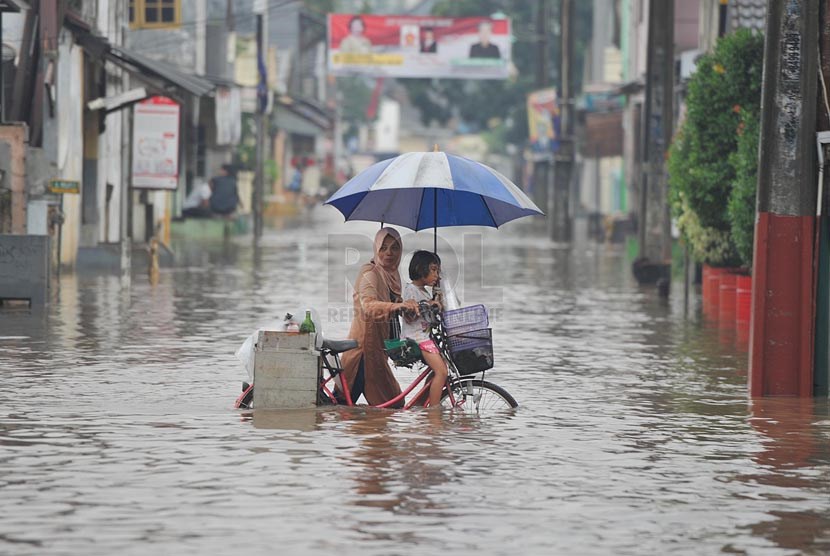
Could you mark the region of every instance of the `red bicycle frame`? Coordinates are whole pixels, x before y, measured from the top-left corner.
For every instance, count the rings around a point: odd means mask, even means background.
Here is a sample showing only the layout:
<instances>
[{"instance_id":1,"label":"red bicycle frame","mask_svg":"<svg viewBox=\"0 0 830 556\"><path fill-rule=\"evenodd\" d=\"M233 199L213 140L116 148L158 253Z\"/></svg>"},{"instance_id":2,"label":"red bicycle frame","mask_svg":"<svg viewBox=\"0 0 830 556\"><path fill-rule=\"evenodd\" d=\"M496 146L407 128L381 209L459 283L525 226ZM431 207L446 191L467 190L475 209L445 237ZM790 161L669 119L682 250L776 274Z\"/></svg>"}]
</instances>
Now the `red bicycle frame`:
<instances>
[{"instance_id":1,"label":"red bicycle frame","mask_svg":"<svg viewBox=\"0 0 830 556\"><path fill-rule=\"evenodd\" d=\"M404 409L408 409L414 406L419 399L428 392L432 383L433 377L427 378L432 371L429 367L425 367L418 377L405 389L397 396L381 404L375 405L369 407L383 408L387 408L395 406L406 398L406 396L416 388L418 384L425 380L423 387L418 392L409 402L404 404ZM330 375L321 385L322 391L328 396L330 400L336 404L341 405L328 385L337 376L342 376L342 372L335 375ZM340 379L340 389L344 394L346 401L345 405L350 406L355 406L354 402L351 398L350 388L344 386L342 378ZM451 389L448 389L451 403L455 403Z\"/></svg>"}]
</instances>

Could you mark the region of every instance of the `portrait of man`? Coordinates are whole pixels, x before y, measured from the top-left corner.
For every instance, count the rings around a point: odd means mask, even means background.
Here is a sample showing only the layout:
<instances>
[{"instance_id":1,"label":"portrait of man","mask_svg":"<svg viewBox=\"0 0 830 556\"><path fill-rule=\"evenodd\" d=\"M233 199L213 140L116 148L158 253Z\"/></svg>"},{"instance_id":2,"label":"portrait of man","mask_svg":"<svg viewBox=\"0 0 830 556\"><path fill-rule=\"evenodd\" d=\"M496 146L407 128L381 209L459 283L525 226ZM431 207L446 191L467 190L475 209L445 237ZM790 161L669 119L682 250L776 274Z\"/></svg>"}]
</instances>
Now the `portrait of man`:
<instances>
[{"instance_id":1,"label":"portrait of man","mask_svg":"<svg viewBox=\"0 0 830 556\"><path fill-rule=\"evenodd\" d=\"M349 22L349 35L341 41L339 49L340 53L368 54L372 52L372 43L364 34L366 26L364 20L359 16L353 16Z\"/></svg>"},{"instance_id":2,"label":"portrait of man","mask_svg":"<svg viewBox=\"0 0 830 556\"><path fill-rule=\"evenodd\" d=\"M488 21L482 21L479 25L478 29L479 37L479 42L472 44L470 48L469 58L500 58L501 54L498 46L490 42L492 31L492 23Z\"/></svg>"},{"instance_id":3,"label":"portrait of man","mask_svg":"<svg viewBox=\"0 0 830 556\"><path fill-rule=\"evenodd\" d=\"M430 27L424 27L422 30L422 35L420 47L420 53L437 53L437 43L435 37L434 29Z\"/></svg>"}]
</instances>

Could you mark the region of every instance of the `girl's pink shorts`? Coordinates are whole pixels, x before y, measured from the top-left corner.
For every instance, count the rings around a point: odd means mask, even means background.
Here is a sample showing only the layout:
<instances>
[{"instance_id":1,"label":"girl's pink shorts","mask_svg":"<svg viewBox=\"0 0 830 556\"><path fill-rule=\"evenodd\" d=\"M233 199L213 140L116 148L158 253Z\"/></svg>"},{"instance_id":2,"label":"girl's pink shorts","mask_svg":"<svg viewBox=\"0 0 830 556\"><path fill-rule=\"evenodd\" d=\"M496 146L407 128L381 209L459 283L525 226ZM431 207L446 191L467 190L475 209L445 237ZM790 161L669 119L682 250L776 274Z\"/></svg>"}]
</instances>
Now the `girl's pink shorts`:
<instances>
[{"instance_id":1,"label":"girl's pink shorts","mask_svg":"<svg viewBox=\"0 0 830 556\"><path fill-rule=\"evenodd\" d=\"M422 351L430 353L439 353L439 350L435 344L433 340L429 339L422 342L418 344L419 347Z\"/></svg>"}]
</instances>

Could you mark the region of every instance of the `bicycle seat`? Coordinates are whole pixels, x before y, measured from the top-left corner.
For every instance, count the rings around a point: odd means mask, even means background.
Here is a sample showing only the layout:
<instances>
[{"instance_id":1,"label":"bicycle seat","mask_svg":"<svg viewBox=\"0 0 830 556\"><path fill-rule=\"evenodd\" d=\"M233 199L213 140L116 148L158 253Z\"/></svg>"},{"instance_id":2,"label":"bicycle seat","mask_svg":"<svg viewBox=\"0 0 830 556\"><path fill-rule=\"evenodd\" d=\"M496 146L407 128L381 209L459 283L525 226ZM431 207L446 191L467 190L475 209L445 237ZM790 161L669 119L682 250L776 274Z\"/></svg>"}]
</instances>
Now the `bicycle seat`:
<instances>
[{"instance_id":1,"label":"bicycle seat","mask_svg":"<svg viewBox=\"0 0 830 556\"><path fill-rule=\"evenodd\" d=\"M327 350L333 354L337 354L357 348L359 344L357 340L350 339L342 340L334 340L324 339L322 345L323 349Z\"/></svg>"}]
</instances>

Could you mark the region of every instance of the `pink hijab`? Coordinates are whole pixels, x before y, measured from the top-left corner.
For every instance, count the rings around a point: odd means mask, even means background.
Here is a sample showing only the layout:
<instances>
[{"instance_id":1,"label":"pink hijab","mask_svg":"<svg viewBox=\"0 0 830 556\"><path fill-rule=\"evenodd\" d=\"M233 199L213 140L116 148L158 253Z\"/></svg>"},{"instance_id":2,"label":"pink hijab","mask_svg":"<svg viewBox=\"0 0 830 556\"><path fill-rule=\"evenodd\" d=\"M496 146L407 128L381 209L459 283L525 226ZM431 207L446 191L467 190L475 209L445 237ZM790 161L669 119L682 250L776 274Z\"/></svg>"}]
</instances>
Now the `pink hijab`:
<instances>
[{"instance_id":1,"label":"pink hijab","mask_svg":"<svg viewBox=\"0 0 830 556\"><path fill-rule=\"evenodd\" d=\"M371 263L377 271L388 288L397 298L401 298L401 283L400 274L398 269L402 256L402 241L400 235L395 229L388 227L384 227L379 230L376 235L374 241L374 256ZM390 267L385 267L375 261L380 259L378 255L383 242L387 236L391 236L399 245L401 249L397 258Z\"/></svg>"}]
</instances>

